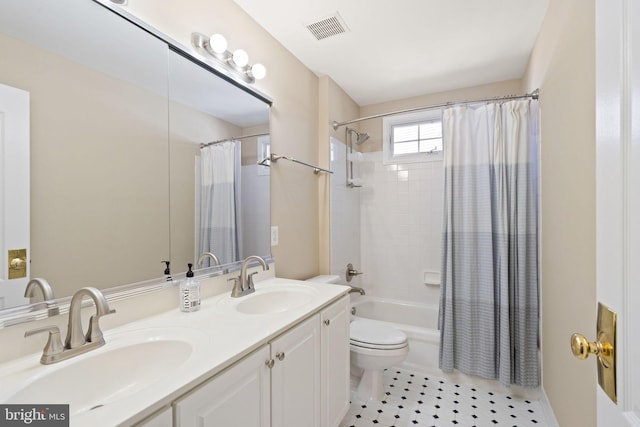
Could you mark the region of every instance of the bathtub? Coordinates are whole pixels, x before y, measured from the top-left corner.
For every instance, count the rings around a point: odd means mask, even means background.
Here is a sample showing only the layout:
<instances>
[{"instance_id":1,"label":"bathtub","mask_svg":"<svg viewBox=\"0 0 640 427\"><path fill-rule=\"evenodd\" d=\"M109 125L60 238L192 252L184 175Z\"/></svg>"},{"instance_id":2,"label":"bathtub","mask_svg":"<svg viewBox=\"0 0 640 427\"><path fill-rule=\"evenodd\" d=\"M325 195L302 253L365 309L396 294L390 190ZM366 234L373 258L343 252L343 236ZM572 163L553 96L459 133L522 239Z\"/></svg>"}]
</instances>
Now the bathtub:
<instances>
[{"instance_id":1,"label":"bathtub","mask_svg":"<svg viewBox=\"0 0 640 427\"><path fill-rule=\"evenodd\" d=\"M407 336L409 343L409 353L406 360L400 365L410 369L428 372L438 370L439 341L440 337L437 327L438 317L438 305L432 304L424 304L351 294L352 320L365 319L389 325L404 332Z\"/></svg>"},{"instance_id":2,"label":"bathtub","mask_svg":"<svg viewBox=\"0 0 640 427\"><path fill-rule=\"evenodd\" d=\"M524 398L535 399L541 399L541 389L528 389L516 386L506 388L496 381L466 375L456 371L452 373L444 373L438 368L440 332L437 327L439 309L437 304L425 304L351 294L352 320L365 319L394 327L402 331L407 335L409 343L409 353L406 360L397 367L433 374L457 383L471 384L479 386L489 391L507 393Z\"/></svg>"}]
</instances>

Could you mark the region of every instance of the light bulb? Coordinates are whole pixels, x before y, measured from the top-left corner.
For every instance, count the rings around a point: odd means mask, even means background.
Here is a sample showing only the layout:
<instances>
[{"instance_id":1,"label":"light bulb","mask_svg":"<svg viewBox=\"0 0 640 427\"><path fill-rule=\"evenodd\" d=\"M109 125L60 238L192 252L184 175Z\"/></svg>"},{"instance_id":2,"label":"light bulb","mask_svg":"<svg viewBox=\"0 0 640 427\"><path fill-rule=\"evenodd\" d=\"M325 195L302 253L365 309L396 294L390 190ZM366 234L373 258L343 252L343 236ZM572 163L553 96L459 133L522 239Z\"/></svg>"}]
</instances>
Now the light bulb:
<instances>
[{"instance_id":1,"label":"light bulb","mask_svg":"<svg viewBox=\"0 0 640 427\"><path fill-rule=\"evenodd\" d=\"M227 48L227 41L225 37L220 34L213 34L210 38L209 42L210 46L214 53L221 54L225 52Z\"/></svg>"},{"instance_id":2,"label":"light bulb","mask_svg":"<svg viewBox=\"0 0 640 427\"><path fill-rule=\"evenodd\" d=\"M255 64L251 67L251 73L256 80L260 80L264 78L266 75L266 70L265 66L259 63Z\"/></svg>"},{"instance_id":3,"label":"light bulb","mask_svg":"<svg viewBox=\"0 0 640 427\"><path fill-rule=\"evenodd\" d=\"M243 67L247 65L249 61L248 55L247 52L241 49L237 49L233 54L232 58L234 63L239 67Z\"/></svg>"}]
</instances>

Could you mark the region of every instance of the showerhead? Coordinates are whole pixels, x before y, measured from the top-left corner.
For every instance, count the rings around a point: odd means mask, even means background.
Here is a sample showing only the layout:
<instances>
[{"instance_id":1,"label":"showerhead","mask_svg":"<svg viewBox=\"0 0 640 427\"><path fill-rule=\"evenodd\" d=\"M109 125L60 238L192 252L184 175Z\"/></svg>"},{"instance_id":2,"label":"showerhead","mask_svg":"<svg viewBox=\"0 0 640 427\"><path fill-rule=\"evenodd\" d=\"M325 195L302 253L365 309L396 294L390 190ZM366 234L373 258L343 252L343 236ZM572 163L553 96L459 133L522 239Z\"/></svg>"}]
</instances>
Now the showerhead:
<instances>
[{"instance_id":1,"label":"showerhead","mask_svg":"<svg viewBox=\"0 0 640 427\"><path fill-rule=\"evenodd\" d=\"M369 139L369 135L366 133L361 133L351 128L347 128L347 132L351 132L355 134L356 136L356 140L354 141L357 145L361 145L362 144L367 140Z\"/></svg>"},{"instance_id":2,"label":"showerhead","mask_svg":"<svg viewBox=\"0 0 640 427\"><path fill-rule=\"evenodd\" d=\"M356 141L355 141L357 145L360 145L367 141L369 138L369 137L368 133L360 133L356 132L357 137Z\"/></svg>"}]
</instances>

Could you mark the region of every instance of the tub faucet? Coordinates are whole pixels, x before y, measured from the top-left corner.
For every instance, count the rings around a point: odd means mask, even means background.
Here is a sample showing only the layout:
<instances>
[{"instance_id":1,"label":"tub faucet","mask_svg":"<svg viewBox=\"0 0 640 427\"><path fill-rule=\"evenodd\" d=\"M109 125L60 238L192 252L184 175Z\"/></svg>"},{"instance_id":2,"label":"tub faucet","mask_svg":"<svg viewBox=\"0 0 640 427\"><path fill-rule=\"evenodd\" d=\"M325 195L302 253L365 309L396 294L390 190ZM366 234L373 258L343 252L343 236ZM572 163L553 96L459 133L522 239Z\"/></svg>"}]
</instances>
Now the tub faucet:
<instances>
[{"instance_id":1,"label":"tub faucet","mask_svg":"<svg viewBox=\"0 0 640 427\"><path fill-rule=\"evenodd\" d=\"M26 331L25 338L38 333L49 332L49 337L40 360L42 364L50 364L65 360L99 347L105 344L102 332L99 326L99 317L116 312L110 309L105 297L98 289L91 287L80 288L73 296L69 308L69 318L67 335L64 346L61 341L59 328L55 326L48 326ZM96 307L96 314L91 316L89 326L85 335L83 331L80 314L82 301L85 296L92 298Z\"/></svg>"},{"instance_id":2,"label":"tub faucet","mask_svg":"<svg viewBox=\"0 0 640 427\"><path fill-rule=\"evenodd\" d=\"M239 277L228 279L234 281L234 285L232 290L231 297L240 297L254 292L255 290L253 282L253 275L257 274L257 271L247 275L246 270L249 263L253 260L258 261L262 267L263 271L269 270L269 266L263 258L254 255L246 258L242 263L241 271Z\"/></svg>"},{"instance_id":3,"label":"tub faucet","mask_svg":"<svg viewBox=\"0 0 640 427\"><path fill-rule=\"evenodd\" d=\"M350 286L349 294L350 293L360 293L360 295L365 295L365 291L363 288L359 287Z\"/></svg>"},{"instance_id":4,"label":"tub faucet","mask_svg":"<svg viewBox=\"0 0 640 427\"><path fill-rule=\"evenodd\" d=\"M213 266L220 266L220 262L219 260L213 253L209 252L204 252L199 258L197 264L197 266L201 266L207 257L211 258L213 262Z\"/></svg>"}]
</instances>

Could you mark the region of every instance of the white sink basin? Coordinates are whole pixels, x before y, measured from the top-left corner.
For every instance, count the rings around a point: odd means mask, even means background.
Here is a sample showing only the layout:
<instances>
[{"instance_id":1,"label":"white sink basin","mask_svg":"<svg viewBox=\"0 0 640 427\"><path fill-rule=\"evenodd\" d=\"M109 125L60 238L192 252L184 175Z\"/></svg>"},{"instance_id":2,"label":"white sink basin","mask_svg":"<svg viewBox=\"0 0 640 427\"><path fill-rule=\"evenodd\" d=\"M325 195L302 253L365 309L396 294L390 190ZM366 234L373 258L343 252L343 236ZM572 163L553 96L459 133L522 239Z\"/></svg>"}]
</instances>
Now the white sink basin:
<instances>
[{"instance_id":1,"label":"white sink basin","mask_svg":"<svg viewBox=\"0 0 640 427\"><path fill-rule=\"evenodd\" d=\"M237 298L228 297L235 310L243 314L260 315L280 313L300 307L312 301L317 294L317 292L314 288L303 285L292 285L274 284L262 288L258 288L255 292L249 295Z\"/></svg>"},{"instance_id":2,"label":"white sink basin","mask_svg":"<svg viewBox=\"0 0 640 427\"><path fill-rule=\"evenodd\" d=\"M187 329L168 334L164 331L155 331L149 335L149 331L135 331L131 335L125 334L115 339L105 336L107 343L101 348L59 363L46 366L42 365L22 374L24 381L17 381L14 393L7 396L4 403L53 403L70 404L70 414L76 414L100 408L129 397L175 371L189 359L194 349L189 336L191 331Z\"/></svg>"}]
</instances>

